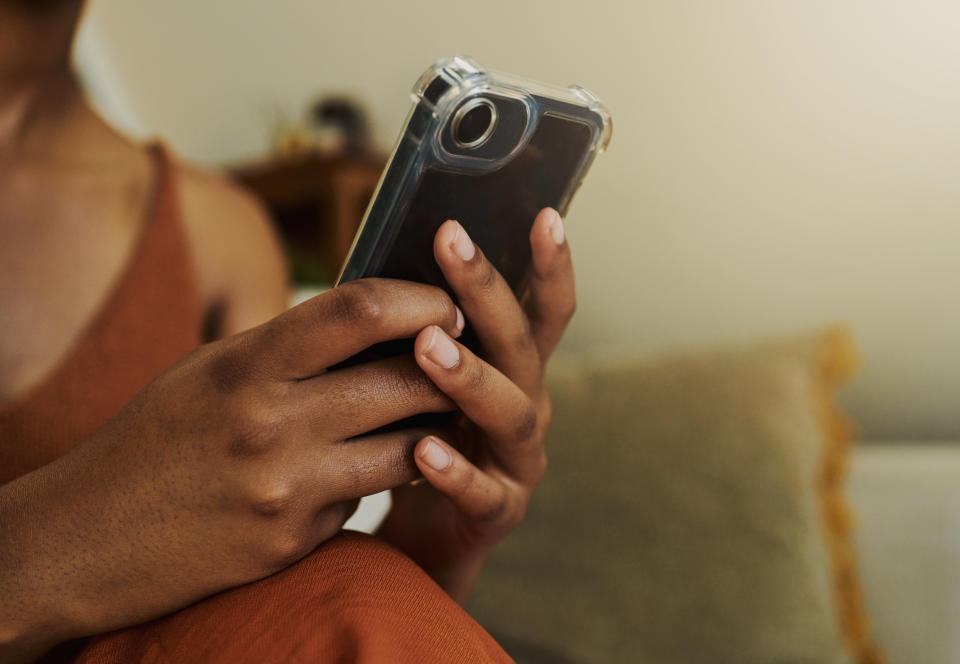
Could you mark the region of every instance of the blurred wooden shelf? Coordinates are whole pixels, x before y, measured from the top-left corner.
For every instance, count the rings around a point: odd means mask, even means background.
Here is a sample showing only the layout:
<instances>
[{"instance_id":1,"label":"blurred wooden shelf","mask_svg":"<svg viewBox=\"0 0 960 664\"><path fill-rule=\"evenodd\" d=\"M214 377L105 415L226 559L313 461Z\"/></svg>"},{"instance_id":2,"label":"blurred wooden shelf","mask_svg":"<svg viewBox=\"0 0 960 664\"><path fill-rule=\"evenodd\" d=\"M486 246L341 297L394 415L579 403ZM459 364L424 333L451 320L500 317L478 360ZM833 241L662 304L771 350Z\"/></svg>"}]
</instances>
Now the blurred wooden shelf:
<instances>
[{"instance_id":1,"label":"blurred wooden shelf","mask_svg":"<svg viewBox=\"0 0 960 664\"><path fill-rule=\"evenodd\" d=\"M289 157L280 157L231 167L227 171L234 179L261 199L272 217L283 240L295 281L311 283L332 282L337 275L386 163L386 155L372 152L343 152L327 153L317 151Z\"/></svg>"}]
</instances>

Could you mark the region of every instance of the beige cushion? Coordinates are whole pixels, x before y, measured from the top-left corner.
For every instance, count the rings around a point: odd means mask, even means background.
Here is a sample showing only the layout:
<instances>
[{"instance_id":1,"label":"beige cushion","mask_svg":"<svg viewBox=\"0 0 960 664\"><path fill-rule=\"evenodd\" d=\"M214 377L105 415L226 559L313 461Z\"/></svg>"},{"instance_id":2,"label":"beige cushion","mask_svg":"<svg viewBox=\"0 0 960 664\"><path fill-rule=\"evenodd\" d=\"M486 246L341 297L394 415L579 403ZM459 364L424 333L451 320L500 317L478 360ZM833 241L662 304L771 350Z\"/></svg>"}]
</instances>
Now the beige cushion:
<instances>
[{"instance_id":1,"label":"beige cushion","mask_svg":"<svg viewBox=\"0 0 960 664\"><path fill-rule=\"evenodd\" d=\"M851 650L844 645L837 606L836 580L824 536L821 459L824 452L823 423L816 406L816 384L821 378L822 334L806 338L650 360L569 363L552 371L548 383L554 402L554 423L549 440L550 469L530 507L525 524L492 554L469 609L483 625L507 642L528 642L579 662L627 662L849 662Z\"/></svg>"}]
</instances>

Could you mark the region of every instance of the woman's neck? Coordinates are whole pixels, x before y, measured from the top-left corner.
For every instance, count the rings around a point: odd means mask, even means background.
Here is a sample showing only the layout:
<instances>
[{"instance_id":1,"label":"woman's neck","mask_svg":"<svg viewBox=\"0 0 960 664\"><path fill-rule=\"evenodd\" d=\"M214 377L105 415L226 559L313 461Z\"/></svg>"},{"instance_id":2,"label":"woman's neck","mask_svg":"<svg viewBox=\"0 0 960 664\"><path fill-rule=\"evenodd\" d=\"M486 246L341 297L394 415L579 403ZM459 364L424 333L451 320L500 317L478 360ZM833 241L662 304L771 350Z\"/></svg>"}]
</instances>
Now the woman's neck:
<instances>
[{"instance_id":1,"label":"woman's neck","mask_svg":"<svg viewBox=\"0 0 960 664\"><path fill-rule=\"evenodd\" d=\"M83 98L73 75L70 62L71 42L83 5L82 0L0 0L0 159L23 153L41 154L53 143L52 139L83 104Z\"/></svg>"}]
</instances>

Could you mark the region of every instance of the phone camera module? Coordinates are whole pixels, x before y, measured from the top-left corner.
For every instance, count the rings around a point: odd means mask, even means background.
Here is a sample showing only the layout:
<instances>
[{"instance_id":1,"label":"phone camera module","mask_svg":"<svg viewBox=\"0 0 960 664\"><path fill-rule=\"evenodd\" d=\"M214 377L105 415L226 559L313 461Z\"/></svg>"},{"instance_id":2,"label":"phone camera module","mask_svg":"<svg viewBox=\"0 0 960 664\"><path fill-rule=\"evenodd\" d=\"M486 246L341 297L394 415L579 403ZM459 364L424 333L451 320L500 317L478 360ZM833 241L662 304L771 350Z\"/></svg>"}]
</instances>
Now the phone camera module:
<instances>
[{"instance_id":1,"label":"phone camera module","mask_svg":"<svg viewBox=\"0 0 960 664\"><path fill-rule=\"evenodd\" d=\"M454 116L451 126L451 133L455 143L458 147L466 149L476 148L487 142L494 132L498 119L496 106L489 100L484 98L475 98L466 102L459 108Z\"/></svg>"}]
</instances>

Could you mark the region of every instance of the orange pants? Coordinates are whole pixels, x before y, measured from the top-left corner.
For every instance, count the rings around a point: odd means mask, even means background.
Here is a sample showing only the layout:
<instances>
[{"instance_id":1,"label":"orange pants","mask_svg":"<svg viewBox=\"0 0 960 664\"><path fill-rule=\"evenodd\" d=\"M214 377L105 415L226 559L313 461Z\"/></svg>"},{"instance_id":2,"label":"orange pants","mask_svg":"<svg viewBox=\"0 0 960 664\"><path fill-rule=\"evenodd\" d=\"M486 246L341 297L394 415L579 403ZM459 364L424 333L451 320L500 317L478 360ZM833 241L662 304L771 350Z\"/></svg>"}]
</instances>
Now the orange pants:
<instances>
[{"instance_id":1,"label":"orange pants","mask_svg":"<svg viewBox=\"0 0 960 664\"><path fill-rule=\"evenodd\" d=\"M169 616L92 639L75 660L76 664L141 663L161 664L204 662L230 664L253 662L258 664L322 662L399 663L499 663L512 661L496 642L456 603L416 565L396 549L374 537L346 531L329 540L302 561L273 576L245 586L229 590Z\"/></svg>"}]
</instances>

